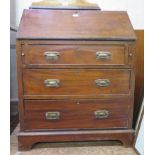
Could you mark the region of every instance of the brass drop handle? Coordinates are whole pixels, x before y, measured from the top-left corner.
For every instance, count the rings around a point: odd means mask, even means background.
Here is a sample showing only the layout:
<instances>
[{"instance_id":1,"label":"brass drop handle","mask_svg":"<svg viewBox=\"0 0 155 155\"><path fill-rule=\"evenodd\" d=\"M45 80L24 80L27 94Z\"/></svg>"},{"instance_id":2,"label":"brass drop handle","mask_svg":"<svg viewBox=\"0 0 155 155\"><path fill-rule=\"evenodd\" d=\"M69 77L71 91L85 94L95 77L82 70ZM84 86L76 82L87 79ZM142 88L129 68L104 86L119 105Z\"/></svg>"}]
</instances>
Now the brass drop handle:
<instances>
[{"instance_id":1,"label":"brass drop handle","mask_svg":"<svg viewBox=\"0 0 155 155\"><path fill-rule=\"evenodd\" d=\"M60 85L60 80L58 79L46 79L44 82L45 86L48 87L59 87Z\"/></svg>"},{"instance_id":2,"label":"brass drop handle","mask_svg":"<svg viewBox=\"0 0 155 155\"><path fill-rule=\"evenodd\" d=\"M96 52L96 59L101 59L105 60L106 59L110 59L111 57L111 52L107 51L100 51Z\"/></svg>"},{"instance_id":3,"label":"brass drop handle","mask_svg":"<svg viewBox=\"0 0 155 155\"><path fill-rule=\"evenodd\" d=\"M60 112L46 112L45 115L46 119L49 120L56 120L60 119Z\"/></svg>"},{"instance_id":4,"label":"brass drop handle","mask_svg":"<svg viewBox=\"0 0 155 155\"><path fill-rule=\"evenodd\" d=\"M107 110L98 110L94 112L95 118L99 119L108 118L109 116L109 111Z\"/></svg>"},{"instance_id":5,"label":"brass drop handle","mask_svg":"<svg viewBox=\"0 0 155 155\"><path fill-rule=\"evenodd\" d=\"M110 80L108 79L96 79L95 82L96 86L101 87L106 87L110 85Z\"/></svg>"},{"instance_id":6,"label":"brass drop handle","mask_svg":"<svg viewBox=\"0 0 155 155\"><path fill-rule=\"evenodd\" d=\"M60 54L59 52L53 51L46 51L48 52L44 52L44 56L46 60L57 60L59 58Z\"/></svg>"}]
</instances>

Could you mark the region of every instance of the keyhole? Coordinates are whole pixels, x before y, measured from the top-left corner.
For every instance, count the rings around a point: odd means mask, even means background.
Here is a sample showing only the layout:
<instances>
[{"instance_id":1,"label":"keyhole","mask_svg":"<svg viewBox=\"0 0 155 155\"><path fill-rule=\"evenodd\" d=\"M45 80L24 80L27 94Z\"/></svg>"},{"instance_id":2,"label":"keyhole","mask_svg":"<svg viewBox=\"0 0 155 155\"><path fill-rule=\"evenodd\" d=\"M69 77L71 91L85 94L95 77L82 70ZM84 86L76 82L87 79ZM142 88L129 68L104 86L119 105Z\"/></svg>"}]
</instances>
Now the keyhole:
<instances>
[{"instance_id":1,"label":"keyhole","mask_svg":"<svg viewBox=\"0 0 155 155\"><path fill-rule=\"evenodd\" d=\"M78 102L77 100L77 104L80 104L79 100Z\"/></svg>"},{"instance_id":2,"label":"keyhole","mask_svg":"<svg viewBox=\"0 0 155 155\"><path fill-rule=\"evenodd\" d=\"M132 53L129 53L129 56L132 57Z\"/></svg>"}]
</instances>

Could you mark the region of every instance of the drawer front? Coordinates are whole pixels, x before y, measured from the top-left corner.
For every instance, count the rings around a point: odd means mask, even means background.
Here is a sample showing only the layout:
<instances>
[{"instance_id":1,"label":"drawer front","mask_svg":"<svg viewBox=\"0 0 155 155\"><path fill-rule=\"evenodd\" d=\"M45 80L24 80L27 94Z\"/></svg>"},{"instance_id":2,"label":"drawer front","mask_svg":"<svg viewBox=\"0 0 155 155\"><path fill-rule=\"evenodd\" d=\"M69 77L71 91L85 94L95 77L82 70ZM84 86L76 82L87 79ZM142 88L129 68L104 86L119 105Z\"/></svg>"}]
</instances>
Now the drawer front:
<instances>
[{"instance_id":1,"label":"drawer front","mask_svg":"<svg viewBox=\"0 0 155 155\"><path fill-rule=\"evenodd\" d=\"M130 88L130 78L131 70L123 70L101 69L75 69L77 70L71 69L25 69L23 72L24 94L25 95L33 95L46 96L44 95L51 96L75 96L79 95L84 96L101 96L107 94L129 94Z\"/></svg>"},{"instance_id":2,"label":"drawer front","mask_svg":"<svg viewBox=\"0 0 155 155\"><path fill-rule=\"evenodd\" d=\"M24 61L25 64L30 66L37 65L46 65L46 66L50 65L51 67L57 65L122 65L127 65L128 61L128 50L127 46L123 45L102 45L104 46L98 45L28 45L25 52Z\"/></svg>"},{"instance_id":3,"label":"drawer front","mask_svg":"<svg viewBox=\"0 0 155 155\"><path fill-rule=\"evenodd\" d=\"M79 128L83 129L88 128L103 128L101 129L108 128L128 128L129 126L128 121L129 123L129 99L127 98L121 98L123 99L108 100L110 99L104 100L87 100L74 101L70 100L66 101L56 100L55 101L51 100L27 100L24 102L25 106L25 114L24 118L25 126L26 130L49 129L75 129Z\"/></svg>"}]
</instances>

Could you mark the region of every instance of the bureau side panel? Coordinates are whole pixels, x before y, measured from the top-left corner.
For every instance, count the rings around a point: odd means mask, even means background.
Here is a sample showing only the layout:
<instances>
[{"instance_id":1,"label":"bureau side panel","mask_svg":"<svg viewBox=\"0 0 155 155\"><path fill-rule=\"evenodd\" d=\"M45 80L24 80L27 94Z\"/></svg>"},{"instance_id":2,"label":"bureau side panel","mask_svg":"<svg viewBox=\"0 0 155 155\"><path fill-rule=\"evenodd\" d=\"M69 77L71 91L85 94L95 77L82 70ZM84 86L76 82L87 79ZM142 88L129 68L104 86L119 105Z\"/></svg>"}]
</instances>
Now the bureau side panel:
<instances>
[{"instance_id":1,"label":"bureau side panel","mask_svg":"<svg viewBox=\"0 0 155 155\"><path fill-rule=\"evenodd\" d=\"M21 57L22 45L22 41L17 40L16 43L16 58L17 72L18 88L18 97L19 101L18 106L19 113L20 129L22 131L24 127L23 128L24 122L24 111L23 96L23 85L22 70L22 61Z\"/></svg>"}]
</instances>

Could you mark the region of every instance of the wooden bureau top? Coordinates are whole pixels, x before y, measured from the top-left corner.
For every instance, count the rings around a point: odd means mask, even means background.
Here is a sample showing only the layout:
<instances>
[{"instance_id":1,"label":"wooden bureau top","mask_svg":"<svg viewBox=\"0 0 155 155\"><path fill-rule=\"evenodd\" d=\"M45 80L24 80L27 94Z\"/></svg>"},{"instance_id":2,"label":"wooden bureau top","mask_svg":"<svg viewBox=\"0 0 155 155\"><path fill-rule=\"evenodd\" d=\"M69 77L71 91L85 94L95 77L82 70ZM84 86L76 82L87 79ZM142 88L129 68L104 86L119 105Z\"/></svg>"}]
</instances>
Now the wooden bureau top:
<instances>
[{"instance_id":1,"label":"wooden bureau top","mask_svg":"<svg viewBox=\"0 0 155 155\"><path fill-rule=\"evenodd\" d=\"M128 17L127 13L122 11L82 11L68 10L70 11L64 10L41 10L39 9L35 10L32 9L28 10L24 10L18 31L17 35L17 39L60 39L93 40L134 40L136 39L133 28Z\"/></svg>"}]
</instances>

